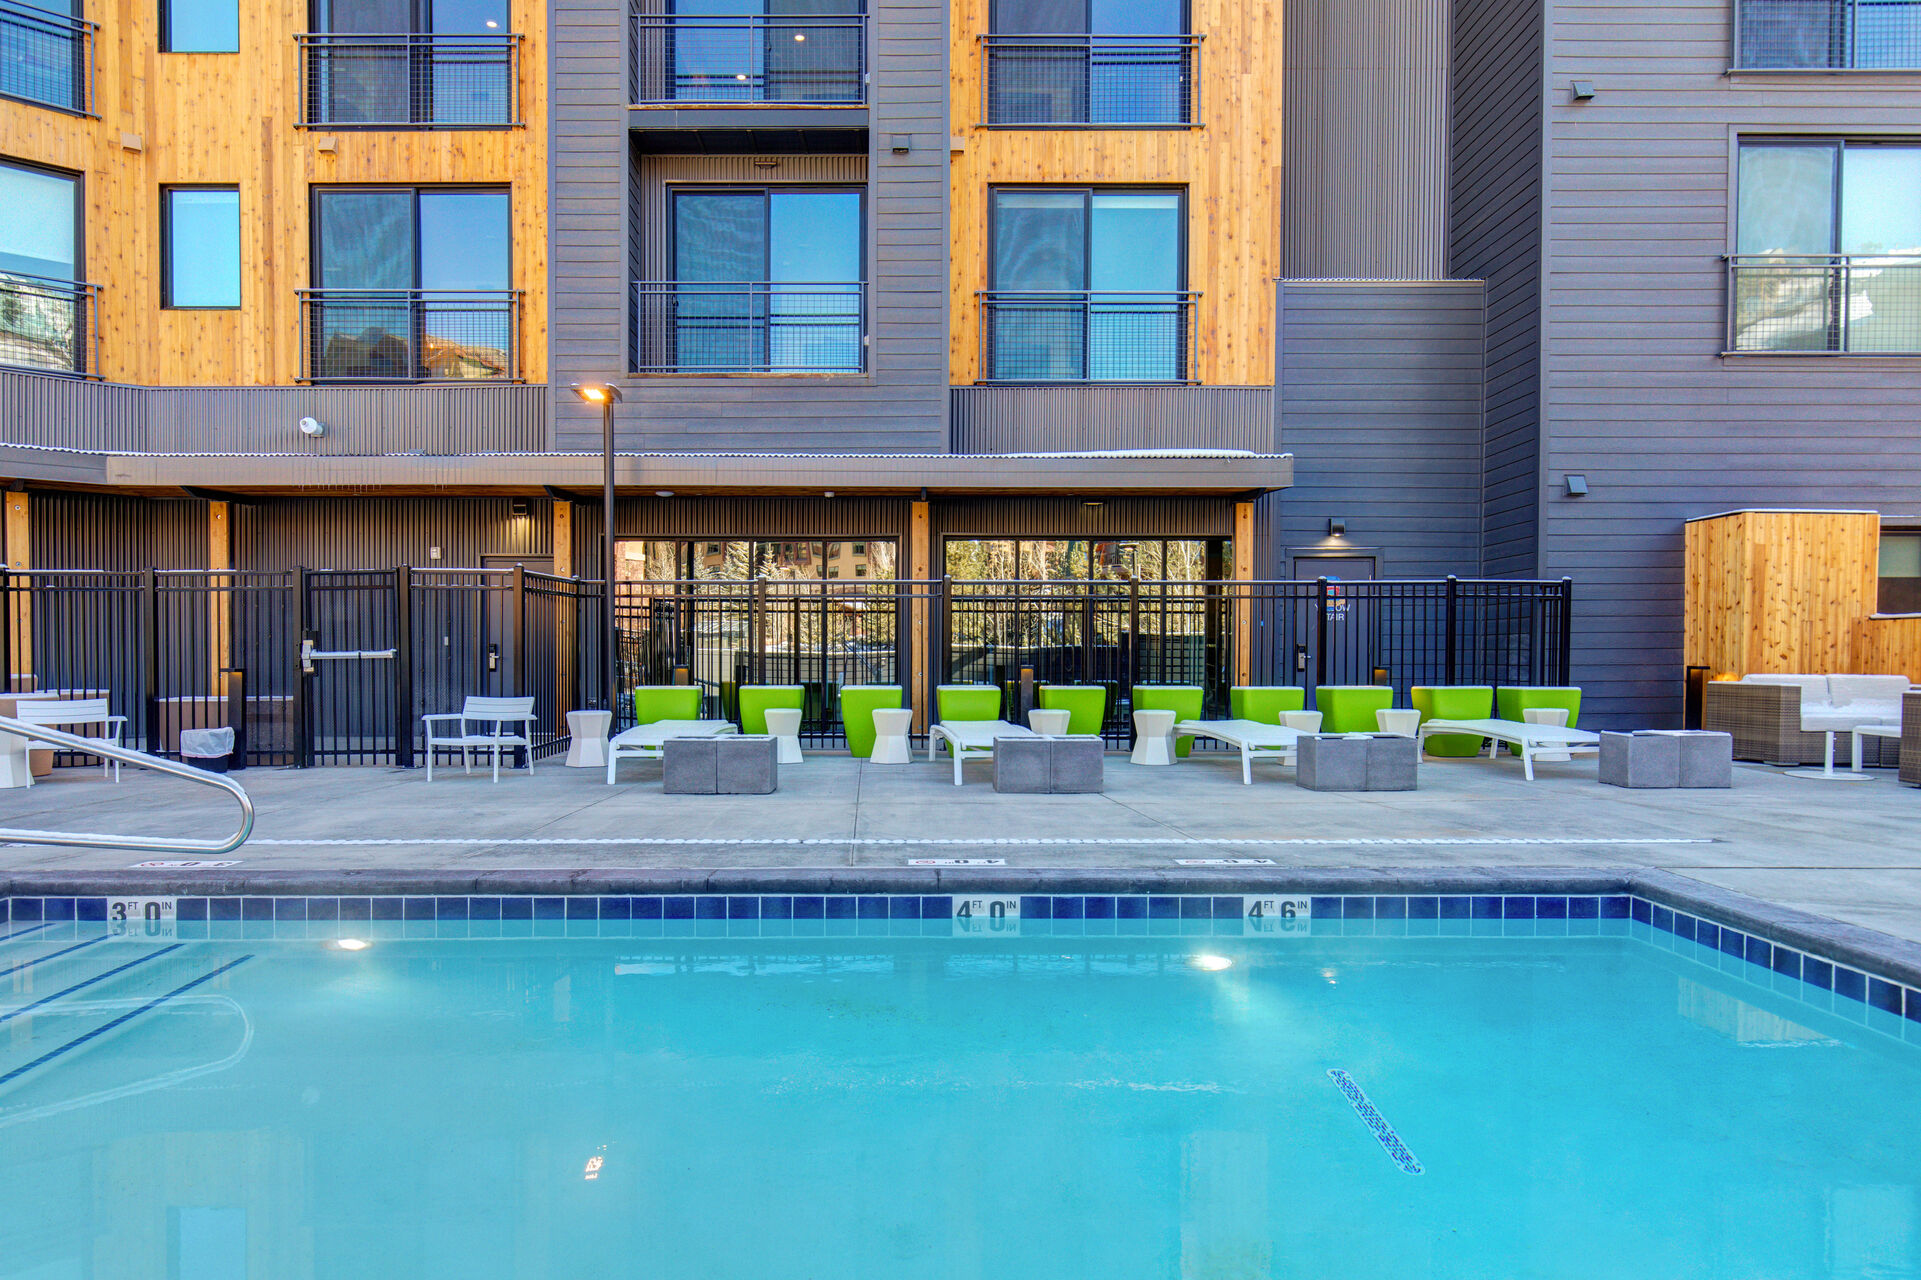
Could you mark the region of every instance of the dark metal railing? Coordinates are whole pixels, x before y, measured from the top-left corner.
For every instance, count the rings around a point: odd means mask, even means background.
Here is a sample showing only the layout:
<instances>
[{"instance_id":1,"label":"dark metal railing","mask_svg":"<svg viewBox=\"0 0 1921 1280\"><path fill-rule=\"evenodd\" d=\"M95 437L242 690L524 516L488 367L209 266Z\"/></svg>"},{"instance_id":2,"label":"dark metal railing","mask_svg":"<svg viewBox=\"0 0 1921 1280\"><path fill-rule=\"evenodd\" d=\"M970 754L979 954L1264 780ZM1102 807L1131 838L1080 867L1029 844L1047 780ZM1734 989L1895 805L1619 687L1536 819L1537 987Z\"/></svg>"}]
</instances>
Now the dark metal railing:
<instances>
[{"instance_id":1,"label":"dark metal railing","mask_svg":"<svg viewBox=\"0 0 1921 1280\"><path fill-rule=\"evenodd\" d=\"M92 115L94 63L93 46L98 24L12 0L0 0L0 95L83 115Z\"/></svg>"},{"instance_id":2,"label":"dark metal railing","mask_svg":"<svg viewBox=\"0 0 1921 1280\"><path fill-rule=\"evenodd\" d=\"M989 291L980 293L983 382L1101 382L1176 383L1190 381L1193 311L1198 292Z\"/></svg>"},{"instance_id":3,"label":"dark metal railing","mask_svg":"<svg viewBox=\"0 0 1921 1280\"><path fill-rule=\"evenodd\" d=\"M981 117L988 126L1041 126L1121 128L1190 126L1198 122L1198 60L1201 37L1194 35L992 35L980 36L985 58Z\"/></svg>"},{"instance_id":4,"label":"dark metal railing","mask_svg":"<svg viewBox=\"0 0 1921 1280\"><path fill-rule=\"evenodd\" d=\"M1390 684L1404 706L1411 686L1431 684L1566 684L1569 674L1572 584L1562 581L1445 579L1408 581L898 581L792 580L619 582L616 587L618 725L630 724L635 685L691 683L705 690L705 714L733 719L741 684L801 684L804 735L817 746L840 741L840 692L850 684L900 684L925 718L936 683L984 681L1005 690L1004 714L1016 720L1037 683L1097 683L1108 688L1106 736L1125 743L1138 684L1200 685L1207 717L1225 717L1234 684ZM536 697L536 754L564 746L568 710L603 707L600 582L510 570L401 569L122 573L0 570L0 692L36 691L109 698L114 712L128 716L130 743L155 754L176 752L182 728L234 726L249 763L420 763L419 715L457 709L465 695Z\"/></svg>"},{"instance_id":5,"label":"dark metal railing","mask_svg":"<svg viewBox=\"0 0 1921 1280\"><path fill-rule=\"evenodd\" d=\"M0 364L91 377L99 377L97 324L99 285L0 271Z\"/></svg>"},{"instance_id":6,"label":"dark metal railing","mask_svg":"<svg viewBox=\"0 0 1921 1280\"><path fill-rule=\"evenodd\" d=\"M632 102L637 105L678 104L776 104L859 105L866 97L865 19L861 14L724 16L632 13L633 36L630 69Z\"/></svg>"},{"instance_id":7,"label":"dark metal railing","mask_svg":"<svg viewBox=\"0 0 1921 1280\"><path fill-rule=\"evenodd\" d=\"M865 367L865 284L857 282L708 282L636 281L633 286L634 369L643 373L859 372Z\"/></svg>"},{"instance_id":8,"label":"dark metal railing","mask_svg":"<svg viewBox=\"0 0 1921 1280\"><path fill-rule=\"evenodd\" d=\"M302 321L302 380L313 382L421 382L518 381L520 290L450 291L354 289L309 289L299 291Z\"/></svg>"},{"instance_id":9,"label":"dark metal railing","mask_svg":"<svg viewBox=\"0 0 1921 1280\"><path fill-rule=\"evenodd\" d=\"M1733 67L1738 70L1921 70L1921 0L1742 0L1736 5Z\"/></svg>"},{"instance_id":10,"label":"dark metal railing","mask_svg":"<svg viewBox=\"0 0 1921 1280\"><path fill-rule=\"evenodd\" d=\"M1921 353L1921 255L1734 255L1727 259L1728 328L1725 348L1731 352L1775 352L1787 354L1856 354L1909 355Z\"/></svg>"},{"instance_id":11,"label":"dark metal railing","mask_svg":"<svg viewBox=\"0 0 1921 1280\"><path fill-rule=\"evenodd\" d=\"M519 34L354 34L304 33L297 35L302 57L302 103L299 123L305 127L398 129L501 128L519 126Z\"/></svg>"}]
</instances>

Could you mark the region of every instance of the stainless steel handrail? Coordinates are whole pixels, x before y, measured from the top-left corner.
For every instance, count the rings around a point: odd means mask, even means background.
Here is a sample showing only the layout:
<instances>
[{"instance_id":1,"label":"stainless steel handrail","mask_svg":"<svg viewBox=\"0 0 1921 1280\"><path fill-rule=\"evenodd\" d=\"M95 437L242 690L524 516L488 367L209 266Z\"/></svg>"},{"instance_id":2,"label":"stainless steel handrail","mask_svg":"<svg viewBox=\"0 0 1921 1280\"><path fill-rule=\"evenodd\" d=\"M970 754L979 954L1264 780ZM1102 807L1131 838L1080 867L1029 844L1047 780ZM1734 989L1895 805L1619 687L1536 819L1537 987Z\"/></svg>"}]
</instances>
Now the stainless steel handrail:
<instances>
[{"instance_id":1,"label":"stainless steel handrail","mask_svg":"<svg viewBox=\"0 0 1921 1280\"><path fill-rule=\"evenodd\" d=\"M225 777L133 749L117 746L26 721L0 716L0 731L41 743L152 769L231 793L241 808L241 823L232 835L221 840L170 839L149 837L0 828L0 842L37 844L70 847L121 848L153 853L227 854L239 848L251 835L255 818L253 802L241 786Z\"/></svg>"}]
</instances>

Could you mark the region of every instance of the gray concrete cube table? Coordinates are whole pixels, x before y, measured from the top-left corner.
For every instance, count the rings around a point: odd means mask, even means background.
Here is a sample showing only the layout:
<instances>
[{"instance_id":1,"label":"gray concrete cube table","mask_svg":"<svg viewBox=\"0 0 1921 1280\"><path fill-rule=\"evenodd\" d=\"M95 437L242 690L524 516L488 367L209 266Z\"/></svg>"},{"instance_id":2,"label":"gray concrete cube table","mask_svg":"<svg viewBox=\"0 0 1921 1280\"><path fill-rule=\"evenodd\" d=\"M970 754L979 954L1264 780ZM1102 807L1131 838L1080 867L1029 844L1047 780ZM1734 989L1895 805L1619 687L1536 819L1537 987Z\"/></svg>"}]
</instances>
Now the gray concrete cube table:
<instances>
[{"instance_id":1,"label":"gray concrete cube table","mask_svg":"<svg viewBox=\"0 0 1921 1280\"><path fill-rule=\"evenodd\" d=\"M1599 781L1610 786L1640 789L1672 789L1680 784L1680 742L1677 734L1642 731L1628 733L1603 731L1600 736L1599 761Z\"/></svg>"},{"instance_id":2,"label":"gray concrete cube table","mask_svg":"<svg viewBox=\"0 0 1921 1280\"><path fill-rule=\"evenodd\" d=\"M1040 736L996 738L993 746L994 787L997 792L1013 794L1078 794L1102 792L1104 784L1104 742L1096 735L1075 736Z\"/></svg>"},{"instance_id":3,"label":"gray concrete cube table","mask_svg":"<svg viewBox=\"0 0 1921 1280\"><path fill-rule=\"evenodd\" d=\"M778 743L771 735L738 735L722 737L668 739L663 745L663 789L666 794L771 794L778 789Z\"/></svg>"},{"instance_id":4,"label":"gray concrete cube table","mask_svg":"<svg viewBox=\"0 0 1921 1280\"><path fill-rule=\"evenodd\" d=\"M1318 734L1301 736L1297 750L1296 785L1314 791L1374 791L1409 790L1417 789L1419 744L1415 739L1393 734Z\"/></svg>"}]
</instances>

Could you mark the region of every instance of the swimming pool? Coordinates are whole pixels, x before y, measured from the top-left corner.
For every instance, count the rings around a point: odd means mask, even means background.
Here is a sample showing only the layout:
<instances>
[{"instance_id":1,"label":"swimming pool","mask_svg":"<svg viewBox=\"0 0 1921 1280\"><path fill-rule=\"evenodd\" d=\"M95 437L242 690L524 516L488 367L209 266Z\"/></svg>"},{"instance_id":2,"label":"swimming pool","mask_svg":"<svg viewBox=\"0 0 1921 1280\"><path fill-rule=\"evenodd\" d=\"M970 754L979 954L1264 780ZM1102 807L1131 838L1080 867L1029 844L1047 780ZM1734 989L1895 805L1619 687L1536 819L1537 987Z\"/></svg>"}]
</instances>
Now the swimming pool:
<instances>
[{"instance_id":1,"label":"swimming pool","mask_svg":"<svg viewBox=\"0 0 1921 1280\"><path fill-rule=\"evenodd\" d=\"M1921 1046L1904 987L1630 895L1296 897L947 895L173 899L15 899L0 954L0 1277L432 1276L935 1277L1886 1277L1921 1274Z\"/></svg>"}]
</instances>

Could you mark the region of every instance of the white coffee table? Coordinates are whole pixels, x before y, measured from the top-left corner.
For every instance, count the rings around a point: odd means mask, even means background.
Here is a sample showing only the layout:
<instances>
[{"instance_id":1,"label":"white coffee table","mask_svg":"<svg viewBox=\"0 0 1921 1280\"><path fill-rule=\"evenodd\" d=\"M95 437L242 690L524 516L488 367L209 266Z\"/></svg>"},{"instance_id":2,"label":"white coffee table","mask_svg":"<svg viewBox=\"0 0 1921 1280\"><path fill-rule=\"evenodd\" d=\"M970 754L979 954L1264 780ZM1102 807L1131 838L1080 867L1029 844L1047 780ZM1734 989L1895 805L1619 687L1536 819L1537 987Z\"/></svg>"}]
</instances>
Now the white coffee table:
<instances>
[{"instance_id":1,"label":"white coffee table","mask_svg":"<svg viewBox=\"0 0 1921 1280\"><path fill-rule=\"evenodd\" d=\"M1871 737L1899 741L1902 734L1902 727L1898 724L1858 725L1851 731L1852 741L1851 770L1861 772L1861 750L1863 737Z\"/></svg>"},{"instance_id":2,"label":"white coffee table","mask_svg":"<svg viewBox=\"0 0 1921 1280\"><path fill-rule=\"evenodd\" d=\"M1136 740L1129 762L1137 765L1158 766L1171 765L1175 762L1173 732L1177 716L1176 711L1161 709L1138 709L1133 712Z\"/></svg>"},{"instance_id":3,"label":"white coffee table","mask_svg":"<svg viewBox=\"0 0 1921 1280\"><path fill-rule=\"evenodd\" d=\"M1067 733L1071 712L1067 710L1035 708L1028 712L1029 727L1037 734L1048 736L1061 736Z\"/></svg>"},{"instance_id":4,"label":"white coffee table","mask_svg":"<svg viewBox=\"0 0 1921 1280\"><path fill-rule=\"evenodd\" d=\"M570 745L564 764L568 767L603 767L606 763L608 740L613 714L605 710L579 710L567 713L570 738Z\"/></svg>"},{"instance_id":5,"label":"white coffee table","mask_svg":"<svg viewBox=\"0 0 1921 1280\"><path fill-rule=\"evenodd\" d=\"M911 764L911 749L907 735L912 723L913 711L909 708L876 708L872 711L875 739L869 762L875 764Z\"/></svg>"},{"instance_id":6,"label":"white coffee table","mask_svg":"<svg viewBox=\"0 0 1921 1280\"><path fill-rule=\"evenodd\" d=\"M661 758L665 741L677 738L718 737L735 732L735 724L724 720L665 720L630 728L613 737L608 744L606 765L607 781L610 786L615 782L618 762L623 758Z\"/></svg>"},{"instance_id":7,"label":"white coffee table","mask_svg":"<svg viewBox=\"0 0 1921 1280\"><path fill-rule=\"evenodd\" d=\"M798 708L769 708L764 713L767 734L775 738L777 746L777 760L779 764L802 763L803 757L798 738L803 711Z\"/></svg>"}]
</instances>

